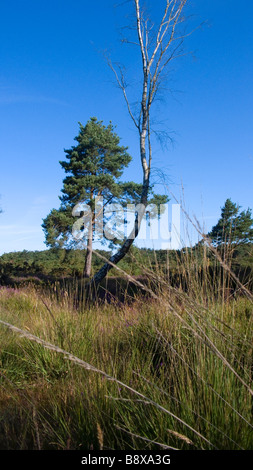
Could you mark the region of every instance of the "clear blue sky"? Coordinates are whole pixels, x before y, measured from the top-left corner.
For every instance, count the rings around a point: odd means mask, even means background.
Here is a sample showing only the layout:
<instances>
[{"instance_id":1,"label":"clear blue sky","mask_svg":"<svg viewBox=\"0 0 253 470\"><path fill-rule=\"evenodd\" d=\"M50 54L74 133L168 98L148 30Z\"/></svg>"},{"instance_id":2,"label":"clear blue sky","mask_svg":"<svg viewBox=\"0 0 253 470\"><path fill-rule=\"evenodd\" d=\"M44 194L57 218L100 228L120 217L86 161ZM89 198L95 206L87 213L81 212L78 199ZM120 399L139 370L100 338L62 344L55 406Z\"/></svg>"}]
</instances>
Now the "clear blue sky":
<instances>
[{"instance_id":1,"label":"clear blue sky","mask_svg":"<svg viewBox=\"0 0 253 470\"><path fill-rule=\"evenodd\" d=\"M104 49L111 51L112 59L127 65L130 81L138 78L139 56L131 46L121 46L119 40L119 27L126 24L125 14L131 5L120 0L99 0L92 2L85 0L21 0L2 0L0 6L0 151L1 166L0 181L1 206L4 212L0 216L0 253L12 251L45 249L43 233L41 227L42 220L53 207L58 208L60 191L64 174L58 162L64 157L63 149L71 147L78 132L78 120L84 124L92 116L96 116L106 124L111 120L115 124L123 145L128 145L133 160L124 178L141 182L141 169L138 150L138 140L120 92L115 86L113 76L99 52ZM174 145L164 149L155 144L154 166L166 169L169 176L171 190L180 197L182 181L185 191L185 203L190 214L195 214L201 223L203 215L207 230L216 223L222 206L228 196L244 208L253 207L253 35L252 31L253 11L253 0L207 0L190 0L189 13L193 14L192 25L207 20L207 24L186 40L185 49L194 53L175 62L170 78L170 86L174 93L165 93L164 102L160 104L159 115L165 126L173 131ZM157 16L165 0L157 0L154 4ZM116 8L121 2L125 5Z\"/></svg>"}]
</instances>

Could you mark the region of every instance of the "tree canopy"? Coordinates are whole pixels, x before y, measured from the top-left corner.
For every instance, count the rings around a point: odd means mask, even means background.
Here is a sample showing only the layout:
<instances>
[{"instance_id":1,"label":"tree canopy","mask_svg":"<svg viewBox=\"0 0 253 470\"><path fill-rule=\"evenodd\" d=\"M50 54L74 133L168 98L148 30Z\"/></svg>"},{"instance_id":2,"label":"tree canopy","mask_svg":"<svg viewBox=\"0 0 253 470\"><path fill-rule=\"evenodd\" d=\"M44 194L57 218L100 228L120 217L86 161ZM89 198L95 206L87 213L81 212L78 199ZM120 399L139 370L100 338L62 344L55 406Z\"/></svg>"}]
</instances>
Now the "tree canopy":
<instances>
[{"instance_id":1,"label":"tree canopy","mask_svg":"<svg viewBox=\"0 0 253 470\"><path fill-rule=\"evenodd\" d=\"M103 224L109 220L105 210L108 203L120 203L124 208L128 204L136 204L140 202L142 190L142 185L134 182L122 182L121 177L125 168L130 164L131 157L127 151L127 147L120 146L120 138L115 132L111 121L107 127L93 116L84 126L79 122L79 133L75 138L77 144L69 149L64 151L67 159L59 162L67 175L63 181L62 194L59 198L61 202L59 209L54 208L44 220L42 225L45 235L45 244L52 248L68 248L80 246L84 247L83 241L87 240L87 249L84 273L86 277L90 277L91 269L92 245L95 235L97 203L97 198L102 198L100 210L102 214ZM149 204L163 204L167 201L167 197L155 194L151 185L149 191ZM74 217L81 215L76 223L78 227L80 238L73 237L73 228L75 221ZM111 240L111 244L118 243L117 235ZM84 204L89 209L88 214L84 215ZM120 215L117 220L123 222L125 216ZM103 243L106 239L99 239Z\"/></svg>"},{"instance_id":2,"label":"tree canopy","mask_svg":"<svg viewBox=\"0 0 253 470\"><path fill-rule=\"evenodd\" d=\"M251 211L249 208L246 210L240 212L241 207L237 204L232 202L231 199L227 199L224 205L221 210L221 216L216 225L212 229L208 235L212 240L214 245L218 247L229 243L234 247L241 244L249 243L253 241L253 221Z\"/></svg>"},{"instance_id":3,"label":"tree canopy","mask_svg":"<svg viewBox=\"0 0 253 470\"><path fill-rule=\"evenodd\" d=\"M132 182L121 187L120 179L124 169L131 162L131 157L127 151L127 147L120 146L120 139L114 131L114 127L111 122L106 126L96 118L92 117L85 126L79 123L79 133L75 138L77 144L69 149L64 151L67 159L59 162L67 175L63 181L62 195L60 197L61 204L59 209L53 209L43 221L43 228L46 239L46 244L51 247L68 247L76 245L77 241L72 237L72 230L75 219L73 217L73 210L77 204L83 203L90 208L90 220L85 224L83 236L87 239L87 244L90 254L87 249L86 264L86 275L90 276L92 242L94 234L95 206L96 197L103 197L103 205L117 201L122 192L139 193L139 187Z\"/></svg>"}]
</instances>

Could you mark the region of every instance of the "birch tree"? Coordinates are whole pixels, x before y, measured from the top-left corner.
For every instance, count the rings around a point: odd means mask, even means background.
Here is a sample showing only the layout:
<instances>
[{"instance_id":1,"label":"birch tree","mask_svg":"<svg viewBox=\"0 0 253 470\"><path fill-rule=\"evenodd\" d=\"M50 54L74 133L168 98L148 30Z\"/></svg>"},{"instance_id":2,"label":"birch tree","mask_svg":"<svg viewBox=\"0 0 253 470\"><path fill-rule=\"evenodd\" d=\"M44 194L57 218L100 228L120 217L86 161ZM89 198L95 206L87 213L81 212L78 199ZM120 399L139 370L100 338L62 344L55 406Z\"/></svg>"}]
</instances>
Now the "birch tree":
<instances>
[{"instance_id":1,"label":"birch tree","mask_svg":"<svg viewBox=\"0 0 253 470\"><path fill-rule=\"evenodd\" d=\"M187 34L182 32L182 25L185 20L183 13L188 0L162 0L156 3L164 5L159 24L154 24L145 12L142 0L131 0L135 18L135 36L134 40L125 39L124 43L138 47L141 60L141 77L142 82L138 102L139 107L138 111L132 107L127 93L126 78L122 68L114 66L112 62L108 59L108 63L114 74L118 85L121 90L126 103L129 115L138 133L139 139L139 147L143 178L139 209L136 214L134 226L130 235L124 242L121 247L98 272L93 279L95 286L107 275L108 271L126 255L134 241L138 235L147 204L150 185L150 179L152 167L152 145L151 118L154 103L163 83L169 64L182 54L182 45Z\"/></svg>"}]
</instances>

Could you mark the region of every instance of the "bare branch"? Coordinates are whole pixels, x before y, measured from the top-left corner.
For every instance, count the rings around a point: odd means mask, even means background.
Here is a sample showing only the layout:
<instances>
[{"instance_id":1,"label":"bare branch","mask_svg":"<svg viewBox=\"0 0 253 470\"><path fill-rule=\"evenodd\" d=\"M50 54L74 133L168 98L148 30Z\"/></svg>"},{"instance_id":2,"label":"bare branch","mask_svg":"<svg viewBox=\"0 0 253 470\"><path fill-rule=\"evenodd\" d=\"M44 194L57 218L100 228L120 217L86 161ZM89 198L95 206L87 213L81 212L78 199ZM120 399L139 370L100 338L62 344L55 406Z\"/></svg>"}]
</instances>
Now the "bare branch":
<instances>
[{"instance_id":1,"label":"bare branch","mask_svg":"<svg viewBox=\"0 0 253 470\"><path fill-rule=\"evenodd\" d=\"M181 0L178 9L174 14L174 10L179 0L175 0L171 1L167 0L167 4L164 15L159 28L157 36L157 41L156 45L149 63L149 68L151 68L160 47L162 51L162 46L164 38L165 38L170 27L172 28L170 36L167 42L163 53L162 54L166 52L171 43L174 36L175 29L178 23L183 9L186 3L186 0ZM171 8L170 11L169 18L167 19L169 8ZM164 25L165 27L163 31Z\"/></svg>"},{"instance_id":2,"label":"bare branch","mask_svg":"<svg viewBox=\"0 0 253 470\"><path fill-rule=\"evenodd\" d=\"M126 102L129 114L134 123L134 124L139 131L140 129L139 125L137 122L132 112L131 108L126 92L126 84L124 79L124 75L119 65L118 66L120 73L120 79L118 75L118 74L111 61L107 56L106 59L109 66L113 72L116 78L116 80L120 89L122 90L124 98Z\"/></svg>"},{"instance_id":3,"label":"bare branch","mask_svg":"<svg viewBox=\"0 0 253 470\"><path fill-rule=\"evenodd\" d=\"M132 41L128 40L127 38L123 38L122 40L121 38L121 43L124 44L128 44L135 45L139 47L139 43Z\"/></svg>"}]
</instances>

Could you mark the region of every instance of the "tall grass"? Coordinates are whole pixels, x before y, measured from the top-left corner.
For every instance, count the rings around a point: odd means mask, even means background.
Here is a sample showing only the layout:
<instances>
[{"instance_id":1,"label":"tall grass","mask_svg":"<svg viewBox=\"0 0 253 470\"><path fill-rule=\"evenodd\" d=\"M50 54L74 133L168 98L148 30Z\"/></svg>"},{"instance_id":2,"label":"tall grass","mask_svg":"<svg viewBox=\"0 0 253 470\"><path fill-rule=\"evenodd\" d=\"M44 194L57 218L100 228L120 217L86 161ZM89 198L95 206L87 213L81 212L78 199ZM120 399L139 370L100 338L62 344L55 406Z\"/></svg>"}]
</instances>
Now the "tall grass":
<instances>
[{"instance_id":1,"label":"tall grass","mask_svg":"<svg viewBox=\"0 0 253 470\"><path fill-rule=\"evenodd\" d=\"M198 262L191 252L186 252L179 267L185 284L172 288L168 282L168 272L147 265L142 268L148 282L142 286L142 293L127 303L112 302L88 304L79 300L77 307L75 289L63 291L56 288L46 292L30 287L21 289L0 288L0 310L2 323L0 327L0 413L0 449L153 449L164 448L187 449L252 449L253 442L252 425L252 317L253 309L251 300L241 295L226 295L227 284L221 281L222 271L217 279L211 279L206 259L200 274Z\"/></svg>"}]
</instances>

